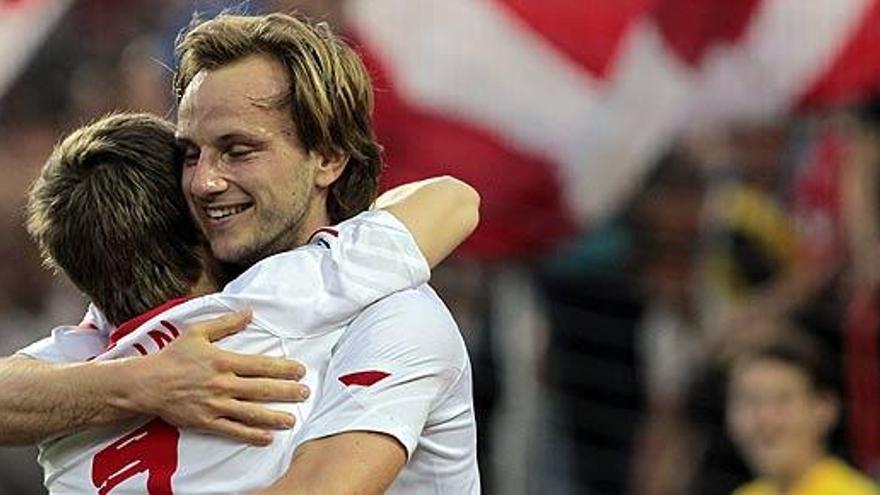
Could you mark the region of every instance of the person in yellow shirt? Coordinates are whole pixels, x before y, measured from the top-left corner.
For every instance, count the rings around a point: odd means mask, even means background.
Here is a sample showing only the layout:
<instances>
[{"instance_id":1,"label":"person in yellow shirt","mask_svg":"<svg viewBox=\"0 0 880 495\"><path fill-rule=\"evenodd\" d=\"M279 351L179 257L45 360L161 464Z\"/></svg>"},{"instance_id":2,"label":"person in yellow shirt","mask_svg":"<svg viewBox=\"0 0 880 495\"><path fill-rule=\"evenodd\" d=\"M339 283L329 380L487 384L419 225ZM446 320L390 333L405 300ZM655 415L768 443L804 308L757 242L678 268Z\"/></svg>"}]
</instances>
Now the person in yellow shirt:
<instances>
[{"instance_id":1,"label":"person in yellow shirt","mask_svg":"<svg viewBox=\"0 0 880 495\"><path fill-rule=\"evenodd\" d=\"M789 336L785 339L749 351L735 359L731 368L728 382L727 421L731 437L758 478L736 490L733 495L879 495L880 489L873 481L830 453L827 446L827 438L839 417L839 400L834 388L833 379L818 348L812 342L796 336Z\"/></svg>"}]
</instances>

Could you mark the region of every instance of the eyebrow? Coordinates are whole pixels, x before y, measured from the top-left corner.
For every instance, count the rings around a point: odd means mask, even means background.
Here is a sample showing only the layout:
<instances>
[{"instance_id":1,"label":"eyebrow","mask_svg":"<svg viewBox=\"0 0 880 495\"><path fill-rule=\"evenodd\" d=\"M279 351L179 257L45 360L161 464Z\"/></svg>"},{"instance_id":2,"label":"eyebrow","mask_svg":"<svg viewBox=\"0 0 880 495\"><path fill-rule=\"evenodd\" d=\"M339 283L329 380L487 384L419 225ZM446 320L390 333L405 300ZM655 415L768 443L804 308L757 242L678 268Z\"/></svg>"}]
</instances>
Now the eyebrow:
<instances>
[{"instance_id":1,"label":"eyebrow","mask_svg":"<svg viewBox=\"0 0 880 495\"><path fill-rule=\"evenodd\" d=\"M253 143L255 142L262 141L260 137L255 135L243 132L230 132L220 136L220 137L214 140L214 143L221 145L225 145L235 141L245 141ZM175 140L178 146L185 148L192 147L199 148L198 144L190 138L180 136L176 136Z\"/></svg>"},{"instance_id":2,"label":"eyebrow","mask_svg":"<svg viewBox=\"0 0 880 495\"><path fill-rule=\"evenodd\" d=\"M240 141L242 140L250 142L260 141L262 139L256 135L243 132L230 132L223 135L216 139L217 144L227 144L233 141Z\"/></svg>"}]
</instances>

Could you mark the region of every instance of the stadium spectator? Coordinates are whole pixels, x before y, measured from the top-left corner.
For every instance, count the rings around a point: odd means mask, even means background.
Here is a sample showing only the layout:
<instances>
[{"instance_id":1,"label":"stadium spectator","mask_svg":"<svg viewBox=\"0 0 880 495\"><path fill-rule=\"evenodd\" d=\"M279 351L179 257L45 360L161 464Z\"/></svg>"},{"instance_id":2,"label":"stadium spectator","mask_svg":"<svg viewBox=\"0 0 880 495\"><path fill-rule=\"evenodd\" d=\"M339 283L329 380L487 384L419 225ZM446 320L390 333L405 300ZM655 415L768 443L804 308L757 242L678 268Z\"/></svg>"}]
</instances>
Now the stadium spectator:
<instances>
[{"instance_id":1,"label":"stadium spectator","mask_svg":"<svg viewBox=\"0 0 880 495\"><path fill-rule=\"evenodd\" d=\"M635 239L633 264L637 272L646 307L638 329L639 368L641 381L646 389L646 409L634 449L632 492L638 495L683 493L692 478L697 464L683 461L697 457L696 434L688 416L687 401L693 382L704 369L706 356L699 316L699 299L694 282L698 272L698 260L705 181L698 165L688 151L681 147L667 154L659 163L635 201L633 235Z\"/></svg>"},{"instance_id":2,"label":"stadium spectator","mask_svg":"<svg viewBox=\"0 0 880 495\"><path fill-rule=\"evenodd\" d=\"M830 211L831 206L803 202L806 177L828 169L814 165L817 161L800 159L804 154L794 153L798 149L812 149L816 137L800 141L795 121L787 119L761 124L742 124L728 128L724 152L713 154L726 156L721 167L714 167L707 200L703 249L700 254L701 276L699 280L701 334L707 359L690 392L689 407L693 425L699 430L702 444L702 463L696 474L692 489L701 494L726 494L747 476L746 467L724 430L723 392L724 374L731 361L751 348L776 339L781 326L767 323L776 319L797 319L810 315L804 326L811 333L836 350L838 321L826 315L836 307L834 298L822 297L829 281L841 264L829 254L834 241L826 231L808 235L809 229L799 229L795 213L817 218L821 207ZM793 208L791 201L797 202L800 208ZM826 204L834 199L823 198Z\"/></svg>"},{"instance_id":3,"label":"stadium spectator","mask_svg":"<svg viewBox=\"0 0 880 495\"><path fill-rule=\"evenodd\" d=\"M732 437L757 476L756 480L738 489L735 495L831 494L864 495L880 493L880 488L869 479L829 453L828 436L839 416L839 399L833 383L833 375L816 345L803 337L787 333L784 339L754 348L734 360L729 374L727 408L727 423Z\"/></svg>"}]
</instances>

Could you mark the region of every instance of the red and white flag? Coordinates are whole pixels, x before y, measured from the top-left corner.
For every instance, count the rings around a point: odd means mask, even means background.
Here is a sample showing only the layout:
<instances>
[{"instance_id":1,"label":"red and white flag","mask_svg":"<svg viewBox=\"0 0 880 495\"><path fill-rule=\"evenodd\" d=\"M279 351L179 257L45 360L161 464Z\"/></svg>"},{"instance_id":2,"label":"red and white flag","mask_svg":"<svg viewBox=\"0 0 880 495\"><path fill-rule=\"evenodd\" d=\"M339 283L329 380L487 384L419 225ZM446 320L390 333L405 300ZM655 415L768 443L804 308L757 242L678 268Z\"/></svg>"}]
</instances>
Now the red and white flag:
<instances>
[{"instance_id":1,"label":"red and white flag","mask_svg":"<svg viewBox=\"0 0 880 495\"><path fill-rule=\"evenodd\" d=\"M387 152L386 186L439 173L452 173L476 185L483 197L483 224L465 248L469 254L491 259L527 255L553 244L583 223L601 219L616 210L638 184L653 160L684 127L738 119L769 119L801 108L852 102L880 83L880 0L359 0L348 3L347 20L377 81L376 128Z\"/></svg>"}]
</instances>

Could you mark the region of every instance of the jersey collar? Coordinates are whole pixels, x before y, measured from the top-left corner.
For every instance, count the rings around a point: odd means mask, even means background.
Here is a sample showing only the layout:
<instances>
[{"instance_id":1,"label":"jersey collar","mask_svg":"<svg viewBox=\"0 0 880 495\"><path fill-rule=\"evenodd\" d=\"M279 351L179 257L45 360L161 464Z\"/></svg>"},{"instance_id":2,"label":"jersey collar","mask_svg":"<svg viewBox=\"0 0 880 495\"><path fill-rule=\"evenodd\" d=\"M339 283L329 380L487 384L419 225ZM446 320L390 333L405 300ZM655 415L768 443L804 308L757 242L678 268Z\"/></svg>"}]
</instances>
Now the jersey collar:
<instances>
[{"instance_id":1,"label":"jersey collar","mask_svg":"<svg viewBox=\"0 0 880 495\"><path fill-rule=\"evenodd\" d=\"M190 299L189 295L170 300L143 313L123 323L113 330L109 336L108 349L114 346L117 342L147 321L157 315L165 311L183 303Z\"/></svg>"}]
</instances>

